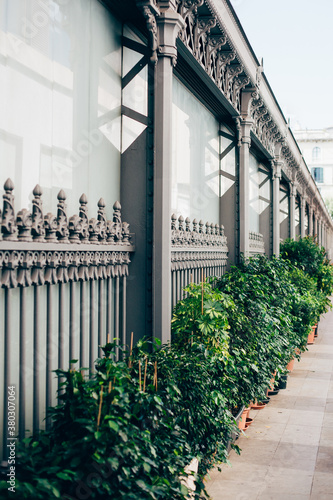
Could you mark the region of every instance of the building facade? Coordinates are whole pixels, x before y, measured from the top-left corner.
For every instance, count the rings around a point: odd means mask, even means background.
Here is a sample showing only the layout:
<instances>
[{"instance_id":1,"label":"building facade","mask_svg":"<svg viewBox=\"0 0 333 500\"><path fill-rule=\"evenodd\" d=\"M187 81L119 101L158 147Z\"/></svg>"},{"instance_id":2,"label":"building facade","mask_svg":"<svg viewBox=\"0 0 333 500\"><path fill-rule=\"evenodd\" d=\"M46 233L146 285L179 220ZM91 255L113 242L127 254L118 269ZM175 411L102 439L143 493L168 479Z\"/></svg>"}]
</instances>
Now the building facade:
<instances>
[{"instance_id":1,"label":"building facade","mask_svg":"<svg viewBox=\"0 0 333 500\"><path fill-rule=\"evenodd\" d=\"M45 415L45 407L55 402L56 386L51 372L58 367L68 368L71 359L93 369L99 346L114 337L127 346L132 331L135 339L151 335L169 341L171 311L187 283L223 273L226 267L244 257L262 253L279 255L280 240L317 234L319 243L330 249L333 225L322 198L229 0L104 0L8 0L1 3L0 72L2 108L0 123L1 182L4 187L1 220L0 262L0 340L3 353L1 395L6 407L6 386L17 386L19 436L23 436L26 428L37 432ZM3 436L6 443L6 424L2 415Z\"/></svg>"},{"instance_id":2,"label":"building facade","mask_svg":"<svg viewBox=\"0 0 333 500\"><path fill-rule=\"evenodd\" d=\"M316 183L319 191L327 204L332 210L333 206L333 193L333 127L320 130L294 130L293 133L301 149L303 156Z\"/></svg>"}]
</instances>

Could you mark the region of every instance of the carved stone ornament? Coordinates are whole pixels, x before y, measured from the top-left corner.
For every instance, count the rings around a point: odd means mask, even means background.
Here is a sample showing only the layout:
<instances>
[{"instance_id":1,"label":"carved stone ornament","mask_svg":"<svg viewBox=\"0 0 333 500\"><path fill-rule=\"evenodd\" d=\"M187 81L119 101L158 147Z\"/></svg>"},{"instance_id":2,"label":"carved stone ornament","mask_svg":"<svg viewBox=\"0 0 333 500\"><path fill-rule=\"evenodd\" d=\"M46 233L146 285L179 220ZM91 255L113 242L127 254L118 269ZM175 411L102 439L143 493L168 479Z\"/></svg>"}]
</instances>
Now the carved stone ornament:
<instances>
[{"instance_id":1,"label":"carved stone ornament","mask_svg":"<svg viewBox=\"0 0 333 500\"><path fill-rule=\"evenodd\" d=\"M42 206L42 201L41 197L43 192L40 186L37 184L34 189L33 192L34 197L32 203L32 235L34 241L44 242L46 240L44 239L45 233L44 220Z\"/></svg>"},{"instance_id":2,"label":"carved stone ornament","mask_svg":"<svg viewBox=\"0 0 333 500\"><path fill-rule=\"evenodd\" d=\"M87 199L85 195L81 195L79 215L74 215L67 220L66 195L62 189L58 194L57 217L50 213L43 217L42 204L42 190L38 184L33 191L32 214L26 209L21 209L15 218L13 189L14 185L9 178L4 185L3 206L1 221L3 239L0 243L0 286L7 288L24 287L34 285L65 283L69 281L81 281L128 275L128 266L130 262L130 252L134 252L128 223L121 221L121 206L118 201L114 205L113 221L106 221L105 203L102 198L99 200L97 218L88 220ZM110 226L112 235L107 233Z\"/></svg>"},{"instance_id":3,"label":"carved stone ornament","mask_svg":"<svg viewBox=\"0 0 333 500\"><path fill-rule=\"evenodd\" d=\"M1 230L3 235L3 239L7 241L15 241L16 239L17 227L15 222L14 201L14 196L12 192L14 188L14 183L8 178L4 185L5 192L3 196L3 208L2 217Z\"/></svg>"}]
</instances>

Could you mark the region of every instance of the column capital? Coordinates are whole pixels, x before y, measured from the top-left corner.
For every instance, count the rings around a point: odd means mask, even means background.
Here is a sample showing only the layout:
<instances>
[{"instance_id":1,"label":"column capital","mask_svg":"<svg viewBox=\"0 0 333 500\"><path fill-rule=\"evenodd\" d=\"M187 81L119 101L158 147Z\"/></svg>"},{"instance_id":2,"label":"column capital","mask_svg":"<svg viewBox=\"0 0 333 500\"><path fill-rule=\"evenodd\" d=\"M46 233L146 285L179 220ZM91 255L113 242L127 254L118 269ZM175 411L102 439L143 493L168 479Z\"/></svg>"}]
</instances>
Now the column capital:
<instances>
[{"instance_id":1,"label":"column capital","mask_svg":"<svg viewBox=\"0 0 333 500\"><path fill-rule=\"evenodd\" d=\"M240 117L236 117L235 119L238 136L238 146L239 148L242 144L247 145L250 149L251 143L251 135L250 135L253 123L253 119L243 119Z\"/></svg>"},{"instance_id":2,"label":"column capital","mask_svg":"<svg viewBox=\"0 0 333 500\"><path fill-rule=\"evenodd\" d=\"M296 197L297 191L297 186L295 182L291 181L289 181L290 187L290 194L292 197Z\"/></svg>"},{"instance_id":3,"label":"column capital","mask_svg":"<svg viewBox=\"0 0 333 500\"><path fill-rule=\"evenodd\" d=\"M272 161L271 159L271 164L273 176L273 179L281 179L282 175L282 169L284 162L278 159L273 159Z\"/></svg>"},{"instance_id":4,"label":"column capital","mask_svg":"<svg viewBox=\"0 0 333 500\"><path fill-rule=\"evenodd\" d=\"M153 0L137 0L137 5L141 10L145 18L150 38L150 45L152 52L150 59L155 65L157 62L159 57L170 57L174 66L175 66L177 58L177 53L176 40L179 32L185 25L183 18L177 13L175 1L167 0L157 2Z\"/></svg>"},{"instance_id":5,"label":"column capital","mask_svg":"<svg viewBox=\"0 0 333 500\"><path fill-rule=\"evenodd\" d=\"M185 25L183 18L176 11L171 8L165 10L161 10L160 16L156 17L157 29L157 58L166 57L171 58L174 67L176 65L177 57L177 51L176 42L179 32Z\"/></svg>"}]
</instances>

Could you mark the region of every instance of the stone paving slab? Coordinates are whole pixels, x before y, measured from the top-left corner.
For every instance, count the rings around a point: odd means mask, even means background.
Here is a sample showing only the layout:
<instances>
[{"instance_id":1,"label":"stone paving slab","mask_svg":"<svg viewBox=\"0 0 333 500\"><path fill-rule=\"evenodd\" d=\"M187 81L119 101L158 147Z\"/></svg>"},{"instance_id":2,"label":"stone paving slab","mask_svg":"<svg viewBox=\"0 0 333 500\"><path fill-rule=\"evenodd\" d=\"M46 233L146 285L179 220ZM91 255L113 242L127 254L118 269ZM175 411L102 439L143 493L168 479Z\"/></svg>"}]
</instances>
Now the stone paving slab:
<instances>
[{"instance_id":1,"label":"stone paving slab","mask_svg":"<svg viewBox=\"0 0 333 500\"><path fill-rule=\"evenodd\" d=\"M240 457L232 450L229 457L232 466L223 465L220 473L216 467L206 479L208 493L213 500L333 500L333 311L329 311L322 318L319 325L319 334L314 344L308 346L308 351L303 354L300 362L295 363L294 370L289 376L287 388L271 398L269 404L262 410L251 410L250 416L255 420L237 442L242 450Z\"/></svg>"}]
</instances>

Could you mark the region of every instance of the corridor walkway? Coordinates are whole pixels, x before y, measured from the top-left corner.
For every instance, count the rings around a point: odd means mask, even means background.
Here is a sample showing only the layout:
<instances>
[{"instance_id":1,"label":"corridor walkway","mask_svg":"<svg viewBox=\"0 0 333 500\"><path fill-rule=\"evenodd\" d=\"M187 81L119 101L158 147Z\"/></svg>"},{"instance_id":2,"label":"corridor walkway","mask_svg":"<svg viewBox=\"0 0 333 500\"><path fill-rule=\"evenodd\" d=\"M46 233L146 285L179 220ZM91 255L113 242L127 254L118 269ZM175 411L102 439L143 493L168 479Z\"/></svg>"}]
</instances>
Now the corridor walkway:
<instances>
[{"instance_id":1,"label":"corridor walkway","mask_svg":"<svg viewBox=\"0 0 333 500\"><path fill-rule=\"evenodd\" d=\"M293 371L288 378L287 389L279 391L276 396L272 396L268 405L262 410L251 410L250 417L255 420L237 442L242 450L240 457L233 450L230 455L231 467L224 465L221 473L215 468L210 474L211 480L207 479L207 489L213 500L333 500L333 311L329 311L320 321L317 338L314 345L309 345L300 362L296 363Z\"/></svg>"}]
</instances>

